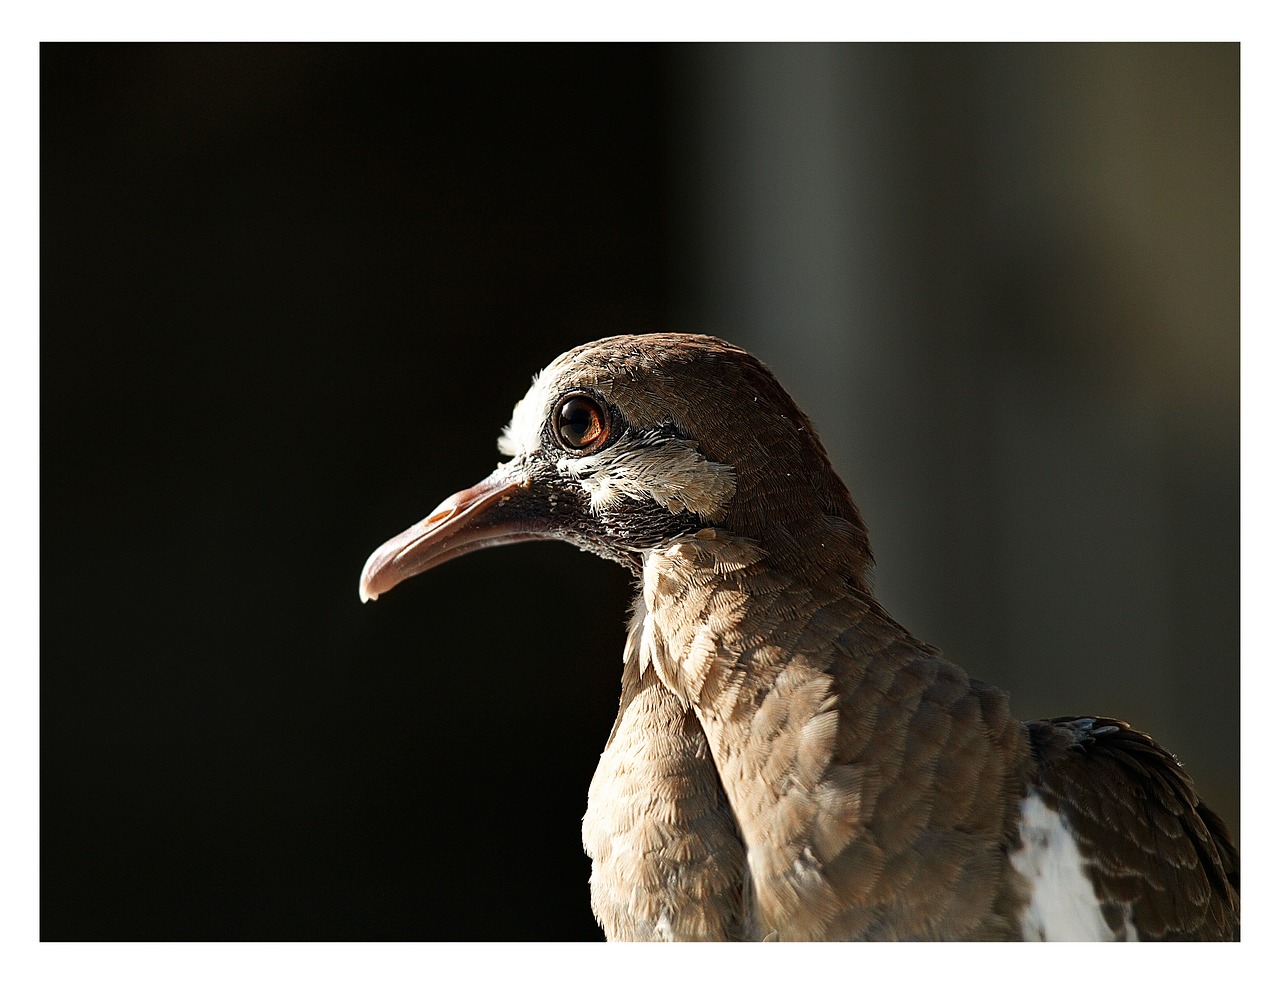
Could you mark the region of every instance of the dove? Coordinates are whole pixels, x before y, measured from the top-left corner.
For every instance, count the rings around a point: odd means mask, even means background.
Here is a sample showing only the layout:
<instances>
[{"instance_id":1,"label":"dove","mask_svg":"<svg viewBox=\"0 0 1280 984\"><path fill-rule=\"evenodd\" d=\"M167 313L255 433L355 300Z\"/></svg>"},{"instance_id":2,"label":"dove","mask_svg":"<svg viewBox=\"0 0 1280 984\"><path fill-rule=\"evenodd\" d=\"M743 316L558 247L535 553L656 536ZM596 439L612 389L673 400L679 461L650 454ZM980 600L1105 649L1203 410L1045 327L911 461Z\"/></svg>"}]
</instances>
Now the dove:
<instances>
[{"instance_id":1,"label":"dove","mask_svg":"<svg viewBox=\"0 0 1280 984\"><path fill-rule=\"evenodd\" d=\"M1007 693L971 677L897 622L876 599L869 581L873 558L865 523L808 419L763 364L743 349L711 336L666 333L607 337L566 352L537 375L498 441L506 460L478 484L455 494L371 555L359 578L360 598L374 600L406 579L477 549L535 539L558 539L622 565L635 577L635 601L626 633L618 715L589 788L581 838L592 863L589 903L609 940L1230 940L1239 935L1239 853L1221 819L1199 797L1177 758L1147 735L1112 717L1078 716L1023 722L1012 713Z\"/></svg>"}]
</instances>

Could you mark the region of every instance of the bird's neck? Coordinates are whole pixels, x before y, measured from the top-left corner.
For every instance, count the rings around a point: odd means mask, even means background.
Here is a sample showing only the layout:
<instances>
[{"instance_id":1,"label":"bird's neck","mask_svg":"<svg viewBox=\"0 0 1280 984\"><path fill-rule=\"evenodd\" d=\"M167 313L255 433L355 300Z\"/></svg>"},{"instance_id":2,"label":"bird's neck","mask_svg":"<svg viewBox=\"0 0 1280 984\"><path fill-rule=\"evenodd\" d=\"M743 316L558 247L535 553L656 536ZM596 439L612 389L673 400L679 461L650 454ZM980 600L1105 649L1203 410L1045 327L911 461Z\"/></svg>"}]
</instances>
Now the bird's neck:
<instances>
[{"instance_id":1,"label":"bird's neck","mask_svg":"<svg viewBox=\"0 0 1280 984\"><path fill-rule=\"evenodd\" d=\"M714 530L703 530L646 553L627 649L642 667L652 664L665 687L710 722L731 715L740 719L759 706L780 675L791 666L790 675L821 675L829 668L824 664L838 648L868 661L883 653L905 649L916 655L933 656L933 650L915 640L883 610L856 577L844 577L815 565L808 568L783 563L760 543ZM849 644L865 634L866 644Z\"/></svg>"}]
</instances>

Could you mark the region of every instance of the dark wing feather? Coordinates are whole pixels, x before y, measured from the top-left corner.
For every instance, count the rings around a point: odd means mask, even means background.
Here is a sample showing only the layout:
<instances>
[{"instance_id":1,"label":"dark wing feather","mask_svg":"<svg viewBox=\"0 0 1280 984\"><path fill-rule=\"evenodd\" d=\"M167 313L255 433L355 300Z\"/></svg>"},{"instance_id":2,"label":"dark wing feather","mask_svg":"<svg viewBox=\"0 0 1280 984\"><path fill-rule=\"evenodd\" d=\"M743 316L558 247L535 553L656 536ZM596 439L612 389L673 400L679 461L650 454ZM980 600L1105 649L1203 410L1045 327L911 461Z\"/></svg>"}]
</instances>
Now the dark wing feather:
<instances>
[{"instance_id":1,"label":"dark wing feather","mask_svg":"<svg viewBox=\"0 0 1280 984\"><path fill-rule=\"evenodd\" d=\"M1239 854L1221 819L1200 799L1178 760L1150 737L1113 718L1066 718L1027 722L1038 771L1034 784L1046 803L1065 817L1081 844L1091 878L1111 927L1119 930L1128 914L1141 940L1227 940L1239 937Z\"/></svg>"}]
</instances>

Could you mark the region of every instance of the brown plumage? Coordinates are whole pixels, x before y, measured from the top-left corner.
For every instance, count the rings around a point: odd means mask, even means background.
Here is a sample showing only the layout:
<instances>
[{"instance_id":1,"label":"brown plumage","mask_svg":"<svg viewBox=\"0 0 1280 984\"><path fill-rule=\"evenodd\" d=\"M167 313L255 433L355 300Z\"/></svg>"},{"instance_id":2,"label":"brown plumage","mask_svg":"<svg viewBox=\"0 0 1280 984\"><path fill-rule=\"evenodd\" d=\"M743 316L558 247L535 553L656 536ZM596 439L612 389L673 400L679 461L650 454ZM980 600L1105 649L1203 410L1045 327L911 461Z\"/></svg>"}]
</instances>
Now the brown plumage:
<instances>
[{"instance_id":1,"label":"brown plumage","mask_svg":"<svg viewBox=\"0 0 1280 984\"><path fill-rule=\"evenodd\" d=\"M589 792L582 841L593 862L590 902L610 939L814 939L1230 938L1239 931L1238 855L1220 821L1199 799L1177 761L1147 737L1110 718L1021 723L1012 716L1005 693L970 678L895 622L872 596L866 576L873 560L864 523L808 421L763 365L741 349L707 336L671 334L606 338L563 354L535 381L499 445L513 459L373 554L361 576L361 597L372 598L409 576L476 548L530 538L561 538L621 563L637 574L638 594L626 643L620 711Z\"/></svg>"}]
</instances>

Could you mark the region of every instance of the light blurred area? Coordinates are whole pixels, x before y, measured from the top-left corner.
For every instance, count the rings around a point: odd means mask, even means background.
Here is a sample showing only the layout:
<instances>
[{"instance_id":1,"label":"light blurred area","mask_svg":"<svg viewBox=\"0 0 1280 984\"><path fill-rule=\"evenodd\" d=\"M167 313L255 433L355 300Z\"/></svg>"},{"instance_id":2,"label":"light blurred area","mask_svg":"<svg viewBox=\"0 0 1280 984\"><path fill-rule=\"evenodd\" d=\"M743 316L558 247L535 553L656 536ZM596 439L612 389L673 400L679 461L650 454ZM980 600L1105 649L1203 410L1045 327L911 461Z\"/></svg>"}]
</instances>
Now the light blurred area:
<instances>
[{"instance_id":1,"label":"light blurred area","mask_svg":"<svg viewBox=\"0 0 1280 984\"><path fill-rule=\"evenodd\" d=\"M1203 796L1239 831L1240 665L1239 600L1239 50L1237 45L747 45L683 47L675 53L671 82L676 132L669 161L677 222L674 281L680 325L728 337L764 358L812 419L869 524L877 560L877 593L899 620L973 674L1008 689L1022 717L1093 714L1121 717L1154 736L1183 759Z\"/></svg>"}]
</instances>

